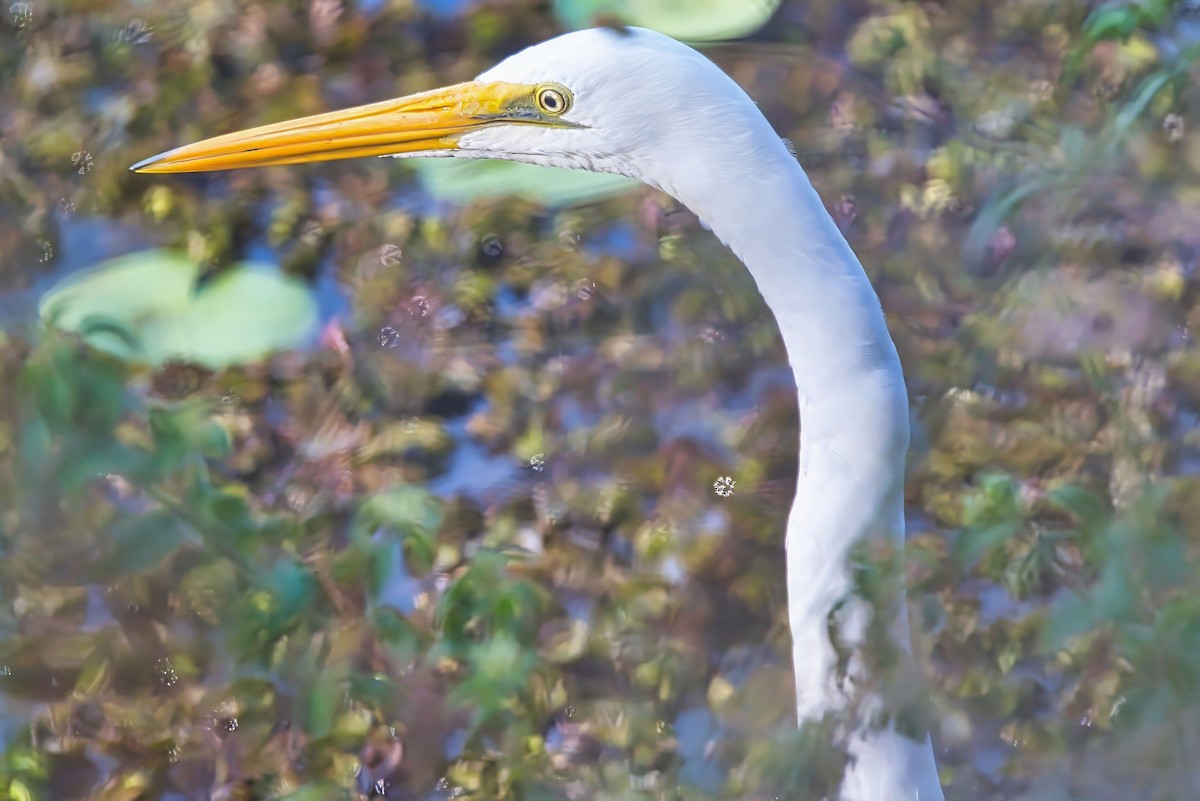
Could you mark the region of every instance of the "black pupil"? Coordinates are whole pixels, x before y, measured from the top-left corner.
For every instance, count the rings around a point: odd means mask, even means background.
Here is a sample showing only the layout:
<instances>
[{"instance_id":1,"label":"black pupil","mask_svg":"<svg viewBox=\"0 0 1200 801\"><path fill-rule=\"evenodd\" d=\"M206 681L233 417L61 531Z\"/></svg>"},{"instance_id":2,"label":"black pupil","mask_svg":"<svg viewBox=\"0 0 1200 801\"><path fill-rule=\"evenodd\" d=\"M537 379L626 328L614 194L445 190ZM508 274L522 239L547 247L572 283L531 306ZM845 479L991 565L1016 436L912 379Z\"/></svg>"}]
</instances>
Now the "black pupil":
<instances>
[{"instance_id":1,"label":"black pupil","mask_svg":"<svg viewBox=\"0 0 1200 801\"><path fill-rule=\"evenodd\" d=\"M543 94L543 104L548 110L555 111L560 109L561 105L559 96L554 92L549 91Z\"/></svg>"}]
</instances>

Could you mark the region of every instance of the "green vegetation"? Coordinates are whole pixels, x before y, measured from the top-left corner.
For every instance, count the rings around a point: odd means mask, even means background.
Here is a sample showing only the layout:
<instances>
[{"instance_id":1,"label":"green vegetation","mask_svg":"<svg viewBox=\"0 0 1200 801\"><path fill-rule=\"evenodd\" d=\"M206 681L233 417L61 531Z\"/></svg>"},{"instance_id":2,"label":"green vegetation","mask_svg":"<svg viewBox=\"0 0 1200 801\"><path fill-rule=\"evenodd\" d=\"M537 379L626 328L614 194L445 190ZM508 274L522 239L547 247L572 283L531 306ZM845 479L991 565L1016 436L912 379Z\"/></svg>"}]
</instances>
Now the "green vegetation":
<instances>
[{"instance_id":1,"label":"green vegetation","mask_svg":"<svg viewBox=\"0 0 1200 801\"><path fill-rule=\"evenodd\" d=\"M133 176L128 164L202 136L462 80L564 24L544 2L481 2L436 20L407 0L359 4L112 1L11 3L0 9L0 799L607 799L813 799L836 781L842 764L822 726L794 731L781 538L795 473L796 411L775 329L743 269L696 221L654 190L535 182L488 165L455 176L385 159L192 177ZM1200 277L1197 19L1184 2L913 2L786 1L752 40L707 49L749 91L796 150L881 291L915 402L907 563L915 646L926 677L948 799L1192 799L1200 773L1200 435ZM94 288L116 269L134 266L133 287ZM873 598L880 587L865 553L860 590ZM603 11L637 15L632 0Z\"/></svg>"},{"instance_id":2,"label":"green vegetation","mask_svg":"<svg viewBox=\"0 0 1200 801\"><path fill-rule=\"evenodd\" d=\"M41 315L48 324L80 334L93 347L128 360L159 366L172 362L194 363L213 369L260 360L274 352L303 346L316 327L317 307L304 283L269 270L270 265L237 264L198 288L203 268L180 255L164 251L143 251L107 262L69 277L42 298Z\"/></svg>"}]
</instances>

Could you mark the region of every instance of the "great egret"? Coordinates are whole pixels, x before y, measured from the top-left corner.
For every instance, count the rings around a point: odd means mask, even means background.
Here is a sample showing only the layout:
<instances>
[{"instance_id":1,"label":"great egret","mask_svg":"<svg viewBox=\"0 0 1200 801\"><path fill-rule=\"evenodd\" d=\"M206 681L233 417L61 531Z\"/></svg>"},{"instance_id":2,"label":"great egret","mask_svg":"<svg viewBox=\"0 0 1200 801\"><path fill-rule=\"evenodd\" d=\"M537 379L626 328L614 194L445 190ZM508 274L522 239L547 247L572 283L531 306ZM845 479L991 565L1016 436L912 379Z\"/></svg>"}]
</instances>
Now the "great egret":
<instances>
[{"instance_id":1,"label":"great egret","mask_svg":"<svg viewBox=\"0 0 1200 801\"><path fill-rule=\"evenodd\" d=\"M887 540L902 547L904 532L902 487L909 432L907 395L901 365L878 299L864 271L795 158L743 90L700 52L649 30L600 28L566 34L521 51L469 82L403 98L227 134L158 155L131 168L141 173L174 173L302 163L362 156L443 156L499 159L628 175L665 191L690 208L745 264L778 322L796 381L801 423L798 484L786 534L789 613L799 722L845 711L851 702L836 674L848 648L851 674L863 678L868 614L861 604L845 615L851 580L847 556L863 540ZM914 740L894 728L853 723L845 742L852 758L840 790L843 801L940 801L943 797L928 735ZM909 658L908 618L901 603L887 627L904 658ZM843 613L836 646L831 640L829 618L836 607Z\"/></svg>"}]
</instances>

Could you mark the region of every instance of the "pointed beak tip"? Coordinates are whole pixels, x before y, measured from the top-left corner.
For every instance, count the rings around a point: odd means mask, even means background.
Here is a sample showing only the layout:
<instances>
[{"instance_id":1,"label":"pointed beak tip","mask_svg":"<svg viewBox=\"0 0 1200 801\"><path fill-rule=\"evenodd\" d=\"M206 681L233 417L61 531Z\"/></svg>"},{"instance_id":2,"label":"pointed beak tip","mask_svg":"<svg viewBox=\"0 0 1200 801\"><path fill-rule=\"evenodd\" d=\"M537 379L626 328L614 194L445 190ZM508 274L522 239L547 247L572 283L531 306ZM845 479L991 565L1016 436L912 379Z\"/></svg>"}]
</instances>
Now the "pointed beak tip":
<instances>
[{"instance_id":1,"label":"pointed beak tip","mask_svg":"<svg viewBox=\"0 0 1200 801\"><path fill-rule=\"evenodd\" d=\"M164 158L167 154L164 153L153 156L136 163L129 167L130 172L139 173L147 172L149 168Z\"/></svg>"}]
</instances>

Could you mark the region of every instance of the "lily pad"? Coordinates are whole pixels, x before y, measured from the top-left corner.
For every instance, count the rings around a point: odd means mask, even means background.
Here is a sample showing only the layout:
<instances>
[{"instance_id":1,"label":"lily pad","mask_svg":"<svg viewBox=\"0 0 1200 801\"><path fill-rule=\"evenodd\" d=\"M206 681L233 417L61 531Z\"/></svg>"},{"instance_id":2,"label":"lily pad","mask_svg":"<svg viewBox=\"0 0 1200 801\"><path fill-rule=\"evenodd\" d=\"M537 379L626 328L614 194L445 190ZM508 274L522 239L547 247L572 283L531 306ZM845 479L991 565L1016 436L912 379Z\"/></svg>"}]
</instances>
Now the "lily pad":
<instances>
[{"instance_id":1,"label":"lily pad","mask_svg":"<svg viewBox=\"0 0 1200 801\"><path fill-rule=\"evenodd\" d=\"M693 42L735 39L748 35L763 26L777 10L783 0L554 0L553 7L556 15L567 26L578 29L593 26L598 17L614 17L627 24L652 29L679 39Z\"/></svg>"},{"instance_id":2,"label":"lily pad","mask_svg":"<svg viewBox=\"0 0 1200 801\"><path fill-rule=\"evenodd\" d=\"M54 326L81 334L92 346L125 360L157 366L172 361L196 363L213 369L257 361L271 353L295 348L308 340L318 321L315 299L302 281L286 276L267 263L242 262L197 288L201 267L178 252L149 249L113 259L67 278L44 294L39 307L41 318Z\"/></svg>"},{"instance_id":3,"label":"lily pad","mask_svg":"<svg viewBox=\"0 0 1200 801\"><path fill-rule=\"evenodd\" d=\"M622 176L554 168L497 160L457 160L443 159L419 159L415 165L425 190L438 199L461 204L475 199L519 196L551 206L564 206L591 202L619 194L637 185L635 180Z\"/></svg>"}]
</instances>

